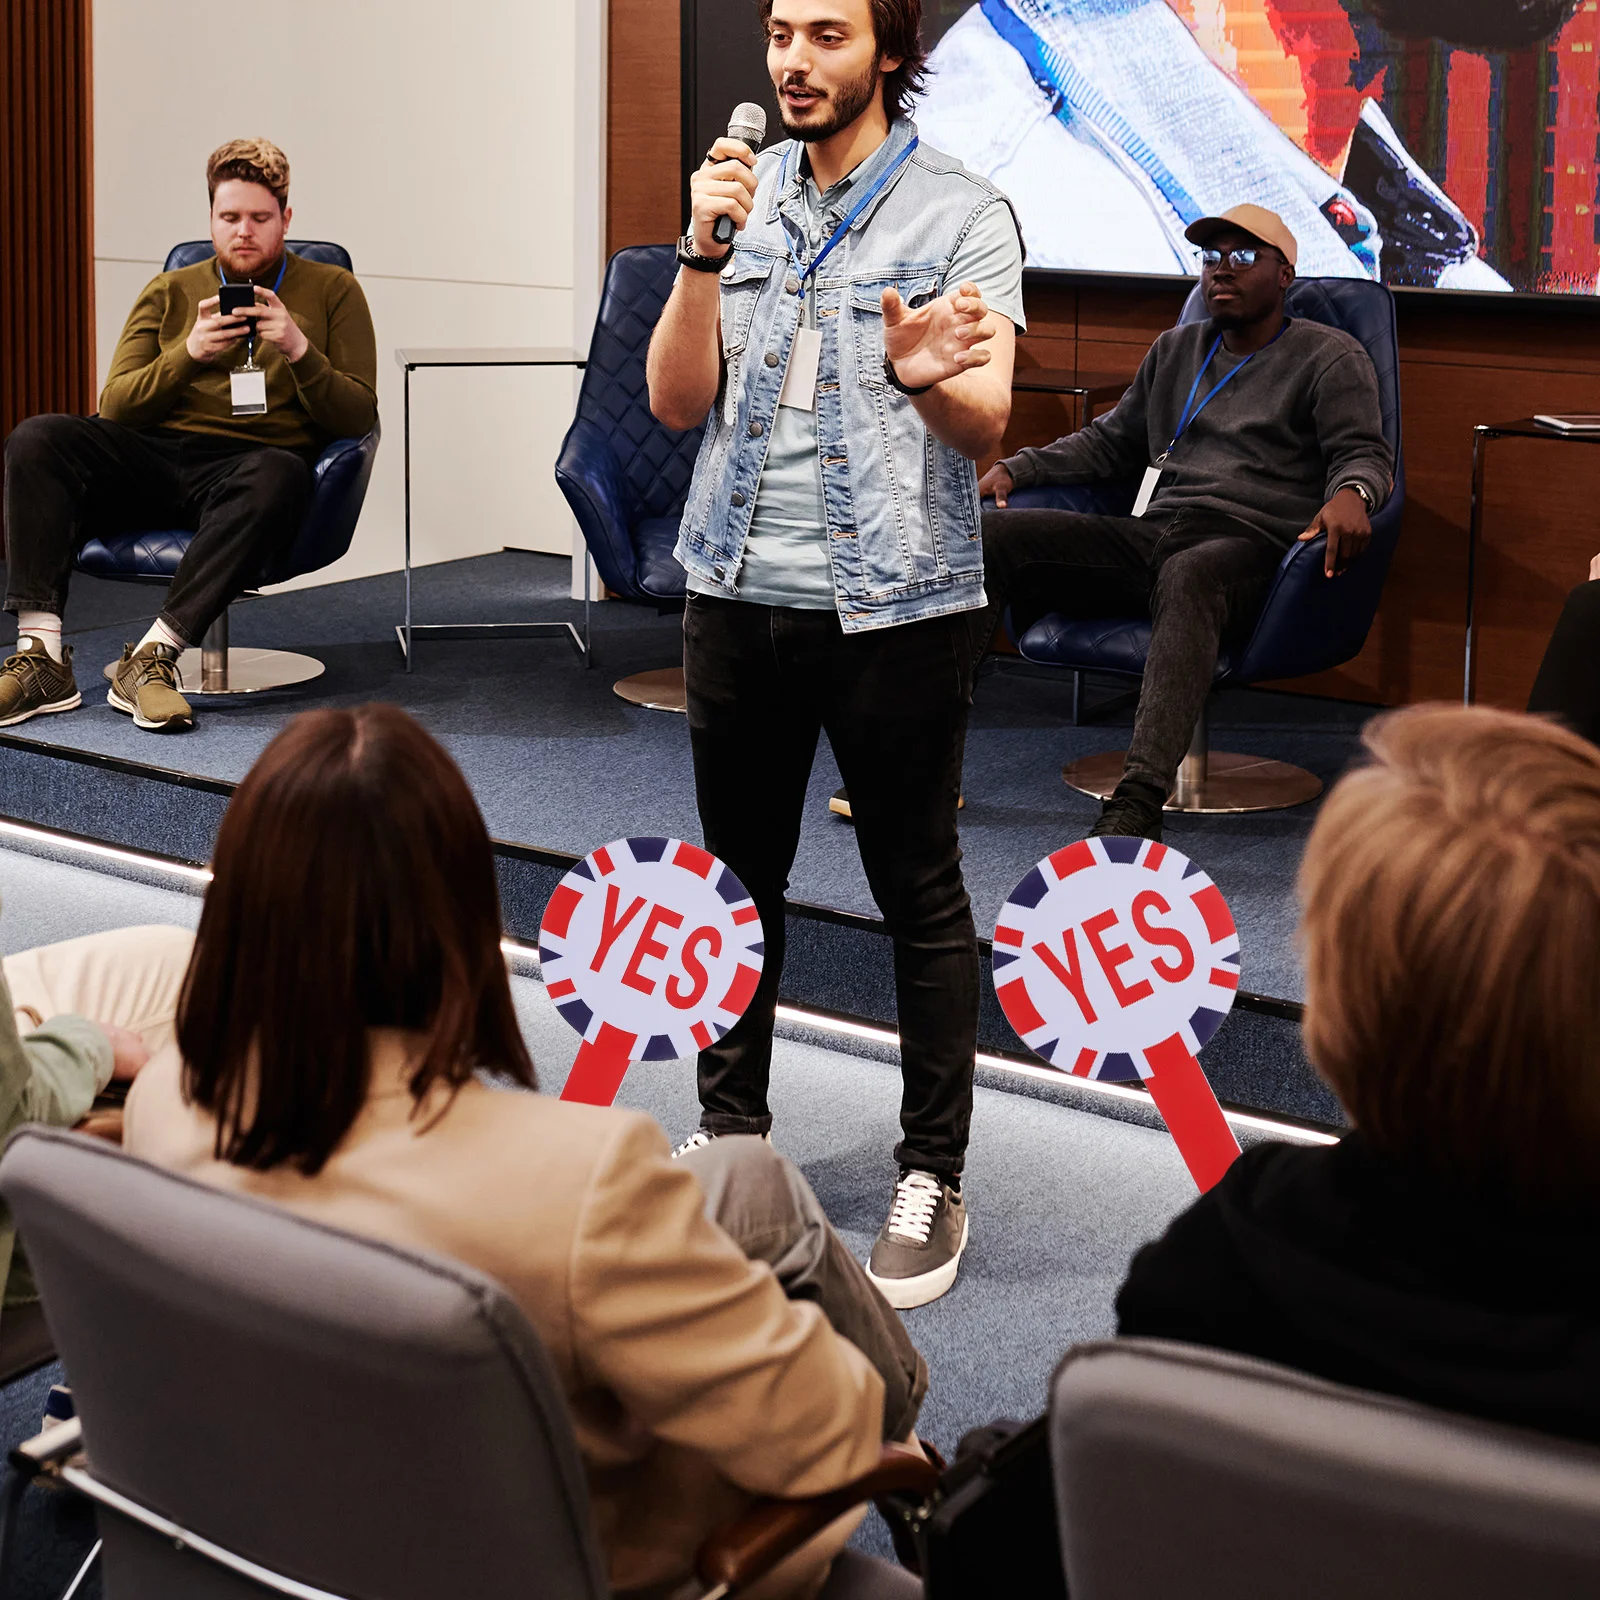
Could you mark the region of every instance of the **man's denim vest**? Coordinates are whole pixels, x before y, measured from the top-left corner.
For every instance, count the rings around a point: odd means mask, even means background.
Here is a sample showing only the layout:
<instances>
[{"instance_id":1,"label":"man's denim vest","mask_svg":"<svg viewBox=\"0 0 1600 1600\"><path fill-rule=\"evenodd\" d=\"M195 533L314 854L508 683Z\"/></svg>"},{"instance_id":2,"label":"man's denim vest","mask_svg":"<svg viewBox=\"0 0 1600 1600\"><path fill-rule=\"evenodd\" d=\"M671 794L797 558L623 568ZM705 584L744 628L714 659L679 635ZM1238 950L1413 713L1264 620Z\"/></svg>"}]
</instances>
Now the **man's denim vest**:
<instances>
[{"instance_id":1,"label":"man's denim vest","mask_svg":"<svg viewBox=\"0 0 1600 1600\"><path fill-rule=\"evenodd\" d=\"M892 284L913 308L945 292L952 257L982 212L1005 197L954 159L920 144L828 256L814 282L821 343L816 395L820 461L834 591L844 632L855 632L978 607L984 603L979 503L975 465L931 435L909 400L885 381L881 293ZM790 140L761 153L754 207L720 282L723 377L691 482L675 553L684 568L709 588L736 598L738 576L777 402L803 307L788 238L801 262L809 261L797 150L790 157L789 185L779 189ZM892 123L883 156L889 161L915 136L915 124L899 118ZM830 206L824 237L836 222Z\"/></svg>"}]
</instances>

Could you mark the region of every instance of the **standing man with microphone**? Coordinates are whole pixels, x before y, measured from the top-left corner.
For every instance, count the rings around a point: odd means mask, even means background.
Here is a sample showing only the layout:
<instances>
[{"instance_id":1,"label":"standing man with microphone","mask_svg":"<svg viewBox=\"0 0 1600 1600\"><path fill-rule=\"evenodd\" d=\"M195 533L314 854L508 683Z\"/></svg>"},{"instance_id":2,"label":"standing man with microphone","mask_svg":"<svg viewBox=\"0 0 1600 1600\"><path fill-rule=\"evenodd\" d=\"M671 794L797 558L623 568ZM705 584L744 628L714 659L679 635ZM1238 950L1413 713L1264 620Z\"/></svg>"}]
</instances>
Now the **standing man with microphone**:
<instances>
[{"instance_id":1,"label":"standing man with microphone","mask_svg":"<svg viewBox=\"0 0 1600 1600\"><path fill-rule=\"evenodd\" d=\"M725 1134L767 1134L772 1122L767 1095L788 883L819 733L826 731L849 793L864 869L893 941L903 1076L898 1180L868 1271L894 1307L919 1306L953 1284L968 1232L961 1180L971 1114L979 971L975 931L960 869L956 811L975 657L969 615L985 603L975 460L997 450L1009 416L1015 328L1021 327L1021 241L1008 201L988 183L920 141L910 111L924 71L920 0L751 0L760 7L786 140L755 156L746 139L719 138L692 179L690 228L679 245L680 275L654 334L647 367L652 411L667 426L685 430L709 419L676 549L688 575L684 661L697 796L706 845L736 871L760 909L768 947L762 982L742 1021L698 1060L702 1122L686 1148Z\"/></svg>"}]
</instances>

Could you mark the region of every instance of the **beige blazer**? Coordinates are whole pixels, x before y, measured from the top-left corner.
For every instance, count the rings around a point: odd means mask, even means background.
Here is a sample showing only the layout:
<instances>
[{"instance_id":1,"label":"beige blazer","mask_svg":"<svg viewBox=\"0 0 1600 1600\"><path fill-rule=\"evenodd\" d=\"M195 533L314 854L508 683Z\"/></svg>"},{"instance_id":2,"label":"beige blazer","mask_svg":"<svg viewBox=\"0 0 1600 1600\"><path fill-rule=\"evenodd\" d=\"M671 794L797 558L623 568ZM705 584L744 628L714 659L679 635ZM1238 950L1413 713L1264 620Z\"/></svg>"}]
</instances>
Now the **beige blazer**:
<instances>
[{"instance_id":1,"label":"beige blazer","mask_svg":"<svg viewBox=\"0 0 1600 1600\"><path fill-rule=\"evenodd\" d=\"M183 1101L177 1064L155 1060L138 1078L127 1104L125 1148L135 1155L229 1190L267 1198L331 1226L463 1260L504 1284L537 1330L562 1380L587 1473L597 1534L618 1593L666 1593L684 1580L701 1539L760 1494L803 1496L829 1490L871 1467L880 1453L883 1386L879 1376L812 1304L788 1302L768 1266L753 1264L704 1214L702 1193L693 1175L671 1161L668 1142L654 1121L640 1113L561 1102L551 1096L467 1085L451 1101L440 1093L416 1115L392 1056L374 1062L375 1093L324 1170L310 1179L286 1168L258 1173L214 1159L212 1119ZM778 1592L804 1593L820 1578L827 1556L799 1565Z\"/></svg>"}]
</instances>

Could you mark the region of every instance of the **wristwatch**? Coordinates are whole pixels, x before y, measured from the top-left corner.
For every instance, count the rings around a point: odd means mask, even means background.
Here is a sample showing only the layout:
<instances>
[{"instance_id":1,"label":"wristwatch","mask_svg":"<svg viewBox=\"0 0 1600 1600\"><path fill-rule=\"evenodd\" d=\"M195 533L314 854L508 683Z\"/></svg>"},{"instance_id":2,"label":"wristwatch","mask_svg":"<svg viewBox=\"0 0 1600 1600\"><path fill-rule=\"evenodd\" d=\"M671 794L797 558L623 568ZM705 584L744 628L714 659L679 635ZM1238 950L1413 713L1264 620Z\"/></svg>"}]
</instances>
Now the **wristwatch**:
<instances>
[{"instance_id":1,"label":"wristwatch","mask_svg":"<svg viewBox=\"0 0 1600 1600\"><path fill-rule=\"evenodd\" d=\"M1375 511L1376 507L1375 499L1368 488L1362 483L1356 480L1348 480L1338 486L1334 492L1337 493L1345 489L1351 489L1360 497L1369 516Z\"/></svg>"},{"instance_id":2,"label":"wristwatch","mask_svg":"<svg viewBox=\"0 0 1600 1600\"><path fill-rule=\"evenodd\" d=\"M908 387L898 377L891 361L886 353L883 363L883 371L886 382L901 393L908 396L917 396L929 392L935 385L931 384L918 387Z\"/></svg>"},{"instance_id":3,"label":"wristwatch","mask_svg":"<svg viewBox=\"0 0 1600 1600\"><path fill-rule=\"evenodd\" d=\"M691 231L686 233L678 240L676 253L679 263L693 270L708 273L720 273L733 253L731 249L719 257L707 257L696 252L693 246L693 236Z\"/></svg>"}]
</instances>

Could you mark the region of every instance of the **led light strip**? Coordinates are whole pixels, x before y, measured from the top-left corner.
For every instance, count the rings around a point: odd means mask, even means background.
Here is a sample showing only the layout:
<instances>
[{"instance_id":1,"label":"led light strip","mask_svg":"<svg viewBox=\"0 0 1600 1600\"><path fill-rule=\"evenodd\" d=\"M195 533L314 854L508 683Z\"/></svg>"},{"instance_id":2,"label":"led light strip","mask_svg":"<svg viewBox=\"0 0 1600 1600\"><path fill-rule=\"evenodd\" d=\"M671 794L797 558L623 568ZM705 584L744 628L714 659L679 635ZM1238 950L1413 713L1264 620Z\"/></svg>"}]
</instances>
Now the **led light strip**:
<instances>
[{"instance_id":1,"label":"led light strip","mask_svg":"<svg viewBox=\"0 0 1600 1600\"><path fill-rule=\"evenodd\" d=\"M1147 1093L1117 1082L1075 1077L1044 1065L1015 1060L979 1050L975 1056L977 1066L1138 1104L1154 1109ZM899 1049L899 1034L889 1029L818 1013L780 1003L777 1008L778 1018L813 1029L860 1039ZM1306 1144L1333 1145L1340 1141L1336 1135L1254 1114L1224 1109L1224 1116L1231 1125Z\"/></svg>"},{"instance_id":2,"label":"led light strip","mask_svg":"<svg viewBox=\"0 0 1600 1600\"><path fill-rule=\"evenodd\" d=\"M208 884L212 879L211 870L0 818L0 837L9 836L45 845L67 853L76 852L94 859L119 861L155 873L165 873L186 883ZM1118 1082L1073 1077L1056 1069L979 1051L975 1063L988 1069L1150 1107L1149 1095ZM901 1042L894 1030L810 1011L792 1005L778 1004L778 1018L818 1031L864 1040L898 1050ZM1333 1145L1339 1136L1249 1113L1227 1110L1223 1112L1230 1125L1308 1144ZM536 967L538 946L507 937L501 940L502 951Z\"/></svg>"}]
</instances>

